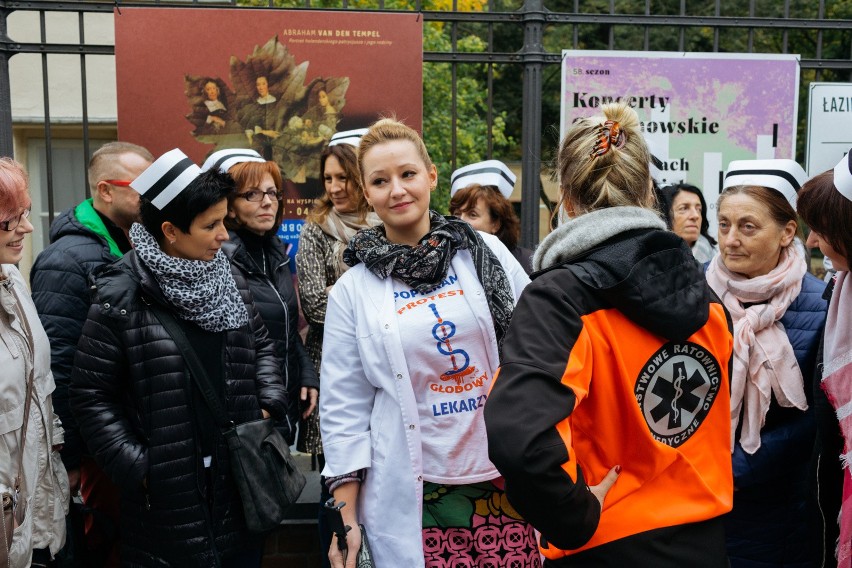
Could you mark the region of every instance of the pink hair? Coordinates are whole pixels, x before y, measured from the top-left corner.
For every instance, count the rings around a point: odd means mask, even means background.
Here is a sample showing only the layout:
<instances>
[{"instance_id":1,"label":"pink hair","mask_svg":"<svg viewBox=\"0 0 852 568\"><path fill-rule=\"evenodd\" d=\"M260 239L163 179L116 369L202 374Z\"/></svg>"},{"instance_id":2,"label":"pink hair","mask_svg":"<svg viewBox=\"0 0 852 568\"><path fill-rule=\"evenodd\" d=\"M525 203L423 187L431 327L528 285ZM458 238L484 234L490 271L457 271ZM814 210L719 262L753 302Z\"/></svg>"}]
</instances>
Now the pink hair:
<instances>
[{"instance_id":1,"label":"pink hair","mask_svg":"<svg viewBox=\"0 0 852 568\"><path fill-rule=\"evenodd\" d=\"M0 160L0 219L5 219L19 213L23 209L30 207L31 201L28 191L28 176L22 165L11 158L3 157Z\"/></svg>"}]
</instances>

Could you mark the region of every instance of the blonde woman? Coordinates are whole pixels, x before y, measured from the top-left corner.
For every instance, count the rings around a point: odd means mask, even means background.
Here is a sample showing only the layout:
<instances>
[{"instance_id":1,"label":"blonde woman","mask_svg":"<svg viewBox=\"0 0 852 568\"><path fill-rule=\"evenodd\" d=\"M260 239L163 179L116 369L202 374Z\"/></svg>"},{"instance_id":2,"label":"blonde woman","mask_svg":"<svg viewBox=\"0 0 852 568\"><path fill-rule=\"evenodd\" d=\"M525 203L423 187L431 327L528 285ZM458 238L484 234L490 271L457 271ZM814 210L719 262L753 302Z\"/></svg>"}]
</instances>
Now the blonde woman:
<instances>
[{"instance_id":1,"label":"blonde woman","mask_svg":"<svg viewBox=\"0 0 852 568\"><path fill-rule=\"evenodd\" d=\"M602 114L575 122L562 141L558 158L561 197L560 226L543 240L534 257L534 270L544 270L523 293L506 336L502 364L485 409L490 457L505 477L508 499L541 533L540 545L548 566L622 566L627 558L633 566L723 568L727 566L722 515L730 510L732 498L730 420L728 373L732 339L725 311L710 289L688 245L669 230L655 211L649 167L650 160L635 111L624 105L605 105Z\"/></svg>"},{"instance_id":2,"label":"blonde woman","mask_svg":"<svg viewBox=\"0 0 852 568\"><path fill-rule=\"evenodd\" d=\"M437 185L437 171L418 133L395 120L383 119L373 125L361 140L358 156L365 196L383 224L360 232L349 241L343 260L351 267L336 283L329 296L325 330L325 351L321 371L321 424L329 488L337 501L344 501L343 518L349 526L365 525L377 566L425 567L444 564L451 558L468 566L540 566L532 530L504 498L500 476L488 457L482 409L499 362L499 350L516 300L529 280L520 265L496 237L475 231L469 224L453 217L443 217L429 209L431 193ZM349 533L346 568L353 568L360 540L359 531ZM328 552L333 568L344 568L344 561L335 543Z\"/></svg>"}]
</instances>

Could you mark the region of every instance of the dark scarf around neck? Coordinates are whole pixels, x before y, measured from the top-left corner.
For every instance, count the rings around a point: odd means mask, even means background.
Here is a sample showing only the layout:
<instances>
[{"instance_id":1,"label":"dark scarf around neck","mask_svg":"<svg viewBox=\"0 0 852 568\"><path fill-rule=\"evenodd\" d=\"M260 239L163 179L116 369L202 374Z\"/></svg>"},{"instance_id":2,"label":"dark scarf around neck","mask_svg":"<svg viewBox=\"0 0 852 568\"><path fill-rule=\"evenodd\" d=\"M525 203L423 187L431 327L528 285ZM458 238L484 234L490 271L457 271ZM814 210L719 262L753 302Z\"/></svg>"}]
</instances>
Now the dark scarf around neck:
<instances>
[{"instance_id":1,"label":"dark scarf around neck","mask_svg":"<svg viewBox=\"0 0 852 568\"><path fill-rule=\"evenodd\" d=\"M368 270L380 278L394 277L425 294L438 287L445 280L452 260L457 250L466 249L470 251L478 278L484 289L491 314L498 345L498 351L502 352L501 346L510 321L514 306L514 299L508 276L496 256L479 234L467 223L451 216L445 217L430 210L430 231L414 246L393 243L387 239L384 225L362 230L352 237L342 259L351 267L363 262Z\"/></svg>"}]
</instances>

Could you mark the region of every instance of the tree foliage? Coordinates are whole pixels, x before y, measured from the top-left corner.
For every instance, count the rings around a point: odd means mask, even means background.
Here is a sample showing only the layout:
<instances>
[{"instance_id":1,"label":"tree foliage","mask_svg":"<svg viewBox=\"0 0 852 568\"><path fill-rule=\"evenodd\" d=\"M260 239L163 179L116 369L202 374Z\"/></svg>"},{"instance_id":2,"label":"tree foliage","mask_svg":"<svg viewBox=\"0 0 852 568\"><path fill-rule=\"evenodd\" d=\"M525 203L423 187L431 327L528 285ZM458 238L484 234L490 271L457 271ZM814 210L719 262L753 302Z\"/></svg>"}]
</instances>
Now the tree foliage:
<instances>
[{"instance_id":1,"label":"tree foliage","mask_svg":"<svg viewBox=\"0 0 852 568\"><path fill-rule=\"evenodd\" d=\"M523 65L515 64L492 64L492 130L488 132L487 64L456 64L455 100L457 121L453 124L453 66L448 63L424 63L424 101L423 134L440 174L439 188L434 197L434 205L444 211L448 198L449 175L453 167L488 158L488 139L491 135L493 157L506 160L521 159ZM826 30L786 30L777 24L760 28L647 26L638 18L629 24L581 23L547 23L543 40L546 52L558 55L562 49L631 50L748 53L798 53L803 59L822 58L848 61L852 52L852 36L848 29ZM545 0L546 8L553 12L590 14L719 16L735 18L748 16L778 20L785 17L836 20L852 20L852 0L791 0L787 3L774 0L721 0L717 3L675 0ZM486 24L425 22L424 27L424 52L485 52L491 37L493 53L517 53L523 49L524 29L519 22L493 24L490 31ZM309 0L311 8L461 11L513 11L522 9L523 0L336 0L334 0ZM558 143L561 67L556 61L543 67L541 158L546 162L554 156ZM797 159L803 162L809 84L813 81L851 81L850 70L808 69L801 73ZM306 7L305 0L271 0L276 7ZM248 5L269 5L269 0L239 0ZM453 128L456 133L455 155L452 140Z\"/></svg>"},{"instance_id":2,"label":"tree foliage","mask_svg":"<svg viewBox=\"0 0 852 568\"><path fill-rule=\"evenodd\" d=\"M454 168L487 159L488 141L488 102L485 64L457 66L455 98L457 120L455 126L452 120L453 91L452 66L448 63L425 63L423 72L424 96L423 134L432 158L439 170L439 187L433 196L433 207L440 211L446 212L449 202L450 176ZM514 141L505 134L507 112L503 111L492 114L491 138L495 157L500 157L500 153ZM424 27L424 49L431 51L449 51L450 39L446 29L430 24ZM458 40L457 49L461 51L484 51L486 46L480 38L474 35L467 35ZM456 131L455 162L453 158L452 135L454 126Z\"/></svg>"},{"instance_id":3,"label":"tree foliage","mask_svg":"<svg viewBox=\"0 0 852 568\"><path fill-rule=\"evenodd\" d=\"M583 14L656 15L718 16L734 18L751 16L776 20L771 26L757 28L725 27L716 28L704 27L644 26L640 19L625 25L597 24L556 24L547 26L543 41L545 50L551 53L560 53L562 49L707 52L742 53L799 53L803 59L823 58L848 61L852 52L852 36L848 29L824 30L786 30L777 24L777 20L788 18L839 20L852 20L852 0L827 0L820 2L805 0L790 0L788 13L784 13L784 3L772 0L719 0L718 14L715 2L683 2L675 0L582 0L577 2L578 12ZM544 156L554 156L558 140L561 70L560 65L549 65L543 72L542 115L542 147ZM852 80L850 70L806 69L801 74L796 159L804 162L809 84L813 81L846 82ZM504 76L505 84L495 84L495 94L511 99L512 84L520 84L521 69ZM547 8L555 12L575 12L575 0L546 0ZM519 138L520 116L508 121L507 134ZM522 35L505 38L517 45Z\"/></svg>"}]
</instances>

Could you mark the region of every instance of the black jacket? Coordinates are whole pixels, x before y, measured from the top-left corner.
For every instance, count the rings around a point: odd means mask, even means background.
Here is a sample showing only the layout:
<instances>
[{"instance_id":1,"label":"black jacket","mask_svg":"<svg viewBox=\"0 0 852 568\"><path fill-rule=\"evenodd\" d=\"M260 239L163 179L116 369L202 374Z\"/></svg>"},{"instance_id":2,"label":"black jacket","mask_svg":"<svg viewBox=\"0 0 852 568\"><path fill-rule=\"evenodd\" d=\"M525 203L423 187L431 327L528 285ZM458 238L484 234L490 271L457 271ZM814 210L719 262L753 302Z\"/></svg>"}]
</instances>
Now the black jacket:
<instances>
[{"instance_id":1,"label":"black jacket","mask_svg":"<svg viewBox=\"0 0 852 568\"><path fill-rule=\"evenodd\" d=\"M119 261L96 273L92 305L79 342L70 391L71 405L82 434L96 460L121 490L122 563L133 566L217 566L220 558L250 542L238 493L232 481L227 448L219 436L212 467L204 470L194 409L194 388L179 349L148 306L152 301L167 305L154 278L132 252ZM261 418L261 407L280 420L286 413L287 397L280 375L281 366L262 321L252 304L246 281L237 277L237 284L249 312L249 324L239 329L225 331L224 350L198 354L202 357L221 357L225 379L225 406L235 424Z\"/></svg>"},{"instance_id":2,"label":"black jacket","mask_svg":"<svg viewBox=\"0 0 852 568\"><path fill-rule=\"evenodd\" d=\"M42 324L50 340L51 350L51 365L56 385L53 395L54 408L65 429L65 441L61 454L63 462L68 469L80 468L80 456L86 452L68 402L68 388L78 341L91 304L90 300L88 278L94 270L119 258L110 252L107 234L99 234L82 224L76 217L73 208L64 212L54 220L50 230L50 245L37 257L30 274L32 296Z\"/></svg>"},{"instance_id":3,"label":"black jacket","mask_svg":"<svg viewBox=\"0 0 852 568\"><path fill-rule=\"evenodd\" d=\"M306 352L298 330L299 311L292 275L288 266L289 258L281 241L275 236L266 240L264 249L273 274L272 278L267 277L252 259L238 234L230 230L230 241L223 244L223 250L232 263L232 272L235 268L247 281L256 307L266 326L273 341L276 354L284 363L282 376L289 395L287 415L291 431L295 434L295 426L300 422L299 393L301 387L319 388L319 382L315 368ZM288 442L292 444L294 440L288 437Z\"/></svg>"}]
</instances>

